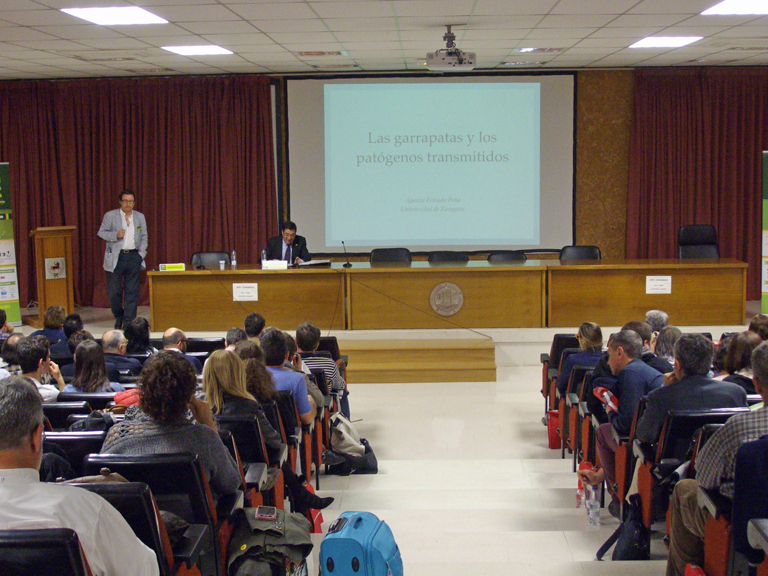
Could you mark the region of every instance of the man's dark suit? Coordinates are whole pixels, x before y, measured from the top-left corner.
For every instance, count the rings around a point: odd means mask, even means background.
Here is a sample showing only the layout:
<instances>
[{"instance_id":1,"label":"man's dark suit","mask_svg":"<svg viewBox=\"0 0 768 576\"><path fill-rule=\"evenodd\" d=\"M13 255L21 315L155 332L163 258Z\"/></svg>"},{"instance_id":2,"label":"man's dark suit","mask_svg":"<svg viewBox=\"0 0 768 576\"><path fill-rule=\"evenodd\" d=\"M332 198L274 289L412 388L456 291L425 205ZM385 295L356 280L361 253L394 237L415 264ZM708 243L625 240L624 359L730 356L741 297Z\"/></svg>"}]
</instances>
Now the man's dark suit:
<instances>
[{"instance_id":1,"label":"man's dark suit","mask_svg":"<svg viewBox=\"0 0 768 576\"><path fill-rule=\"evenodd\" d=\"M636 436L641 442L653 443L658 440L664 420L669 410L702 410L718 408L746 407L746 392L741 386L728 382L714 380L702 375L686 376L679 381L654 390L647 396L646 409L637 425Z\"/></svg>"},{"instance_id":2,"label":"man's dark suit","mask_svg":"<svg viewBox=\"0 0 768 576\"><path fill-rule=\"evenodd\" d=\"M137 359L124 356L114 353L105 353L105 361L109 364L113 364L118 371L130 370L133 375L139 375L142 369L142 364Z\"/></svg>"},{"instance_id":3,"label":"man's dark suit","mask_svg":"<svg viewBox=\"0 0 768 576\"><path fill-rule=\"evenodd\" d=\"M291 264L297 257L306 262L311 260L311 256L308 252L306 238L297 234L291 246L292 255L291 256ZM277 236L268 239L266 251L268 260L283 260L283 240L282 236Z\"/></svg>"}]
</instances>

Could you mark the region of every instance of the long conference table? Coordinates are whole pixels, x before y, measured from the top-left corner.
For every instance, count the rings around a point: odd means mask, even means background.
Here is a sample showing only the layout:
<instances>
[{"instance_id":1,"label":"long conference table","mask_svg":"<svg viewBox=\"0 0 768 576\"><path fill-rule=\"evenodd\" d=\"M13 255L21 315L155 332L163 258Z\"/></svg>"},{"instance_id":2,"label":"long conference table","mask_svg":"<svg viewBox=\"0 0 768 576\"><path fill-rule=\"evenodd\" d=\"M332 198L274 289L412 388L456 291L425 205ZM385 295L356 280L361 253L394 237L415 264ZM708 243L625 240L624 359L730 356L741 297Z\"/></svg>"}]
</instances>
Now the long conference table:
<instances>
[{"instance_id":1,"label":"long conference table","mask_svg":"<svg viewBox=\"0 0 768 576\"><path fill-rule=\"evenodd\" d=\"M250 312L260 312L270 325L291 330L308 320L324 330L574 327L587 320L606 326L617 326L633 319L642 319L650 308L665 310L677 326L744 324L746 309L746 263L731 259L713 260L617 260L583 261L533 260L505 264L471 261L465 264L414 262L409 266L374 266L358 262L345 269L340 262L324 266L284 270L261 270L260 265L241 265L235 270L149 271L152 330L161 331L175 325L189 331L223 331L241 325Z\"/></svg>"}]
</instances>

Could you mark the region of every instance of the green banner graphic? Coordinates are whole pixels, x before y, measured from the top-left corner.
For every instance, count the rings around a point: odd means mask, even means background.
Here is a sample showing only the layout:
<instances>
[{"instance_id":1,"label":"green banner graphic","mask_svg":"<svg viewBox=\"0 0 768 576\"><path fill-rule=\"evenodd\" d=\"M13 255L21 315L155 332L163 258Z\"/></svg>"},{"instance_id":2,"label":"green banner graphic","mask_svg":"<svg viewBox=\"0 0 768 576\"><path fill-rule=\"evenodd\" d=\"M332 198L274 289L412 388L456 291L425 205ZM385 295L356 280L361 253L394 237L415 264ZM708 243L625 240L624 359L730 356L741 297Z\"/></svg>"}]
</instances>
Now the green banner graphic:
<instances>
[{"instance_id":1,"label":"green banner graphic","mask_svg":"<svg viewBox=\"0 0 768 576\"><path fill-rule=\"evenodd\" d=\"M8 322L17 325L21 325L21 315L19 302L18 277L16 264L10 186L10 167L8 163L0 163L0 308L6 311Z\"/></svg>"}]
</instances>

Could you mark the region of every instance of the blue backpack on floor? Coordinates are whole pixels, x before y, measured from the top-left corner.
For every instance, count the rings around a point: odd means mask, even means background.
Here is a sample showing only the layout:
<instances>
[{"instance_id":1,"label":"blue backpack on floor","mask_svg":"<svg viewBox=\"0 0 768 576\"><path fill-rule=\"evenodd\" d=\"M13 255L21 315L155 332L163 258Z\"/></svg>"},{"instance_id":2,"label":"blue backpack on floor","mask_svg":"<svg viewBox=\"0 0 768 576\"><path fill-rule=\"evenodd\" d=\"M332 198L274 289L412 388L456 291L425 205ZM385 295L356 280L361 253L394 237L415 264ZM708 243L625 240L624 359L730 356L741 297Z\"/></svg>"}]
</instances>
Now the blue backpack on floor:
<instances>
[{"instance_id":1,"label":"blue backpack on floor","mask_svg":"<svg viewBox=\"0 0 768 576\"><path fill-rule=\"evenodd\" d=\"M371 513L349 511L343 513L330 527L321 545L320 554L320 575L325 576L403 576L403 565L399 550L389 526Z\"/></svg>"}]
</instances>

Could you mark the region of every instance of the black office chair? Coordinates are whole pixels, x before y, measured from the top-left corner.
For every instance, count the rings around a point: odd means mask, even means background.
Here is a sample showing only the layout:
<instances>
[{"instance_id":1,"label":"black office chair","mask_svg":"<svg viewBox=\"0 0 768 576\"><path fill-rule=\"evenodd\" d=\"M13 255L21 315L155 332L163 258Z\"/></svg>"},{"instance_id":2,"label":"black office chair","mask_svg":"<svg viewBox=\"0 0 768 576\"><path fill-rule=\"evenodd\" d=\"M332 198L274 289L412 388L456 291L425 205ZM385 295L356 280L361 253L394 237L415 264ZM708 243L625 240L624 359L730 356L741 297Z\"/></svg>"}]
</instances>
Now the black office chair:
<instances>
[{"instance_id":1,"label":"black office chair","mask_svg":"<svg viewBox=\"0 0 768 576\"><path fill-rule=\"evenodd\" d=\"M705 258L720 258L716 229L710 225L689 225L680 227L678 235L678 256L682 259L692 258L696 259Z\"/></svg>"},{"instance_id":2,"label":"black office chair","mask_svg":"<svg viewBox=\"0 0 768 576\"><path fill-rule=\"evenodd\" d=\"M371 251L370 258L370 264L389 263L397 263L410 264L412 260L410 251L406 248L376 248Z\"/></svg>"},{"instance_id":3,"label":"black office chair","mask_svg":"<svg viewBox=\"0 0 768 576\"><path fill-rule=\"evenodd\" d=\"M520 250L497 250L489 253L487 260L490 263L506 263L511 262L524 261L527 259L524 251Z\"/></svg>"},{"instance_id":4,"label":"black office chair","mask_svg":"<svg viewBox=\"0 0 768 576\"><path fill-rule=\"evenodd\" d=\"M52 528L33 530L0 530L0 574L22 576L50 575L65 576L85 576L91 574L82 552L77 535L73 530L66 528Z\"/></svg>"},{"instance_id":5,"label":"black office chair","mask_svg":"<svg viewBox=\"0 0 768 576\"><path fill-rule=\"evenodd\" d=\"M428 263L441 263L445 262L456 263L465 263L469 261L469 256L467 252L463 251L433 251L428 254Z\"/></svg>"},{"instance_id":6,"label":"black office chair","mask_svg":"<svg viewBox=\"0 0 768 576\"><path fill-rule=\"evenodd\" d=\"M590 245L573 245L563 247L560 252L559 257L560 260L601 260L601 253L599 247Z\"/></svg>"},{"instance_id":7,"label":"black office chair","mask_svg":"<svg viewBox=\"0 0 768 576\"><path fill-rule=\"evenodd\" d=\"M225 262L225 266L229 266L231 262L229 254L226 252L197 252L192 255L190 263L193 270L199 266L209 269L219 269L219 262L223 260Z\"/></svg>"}]
</instances>

